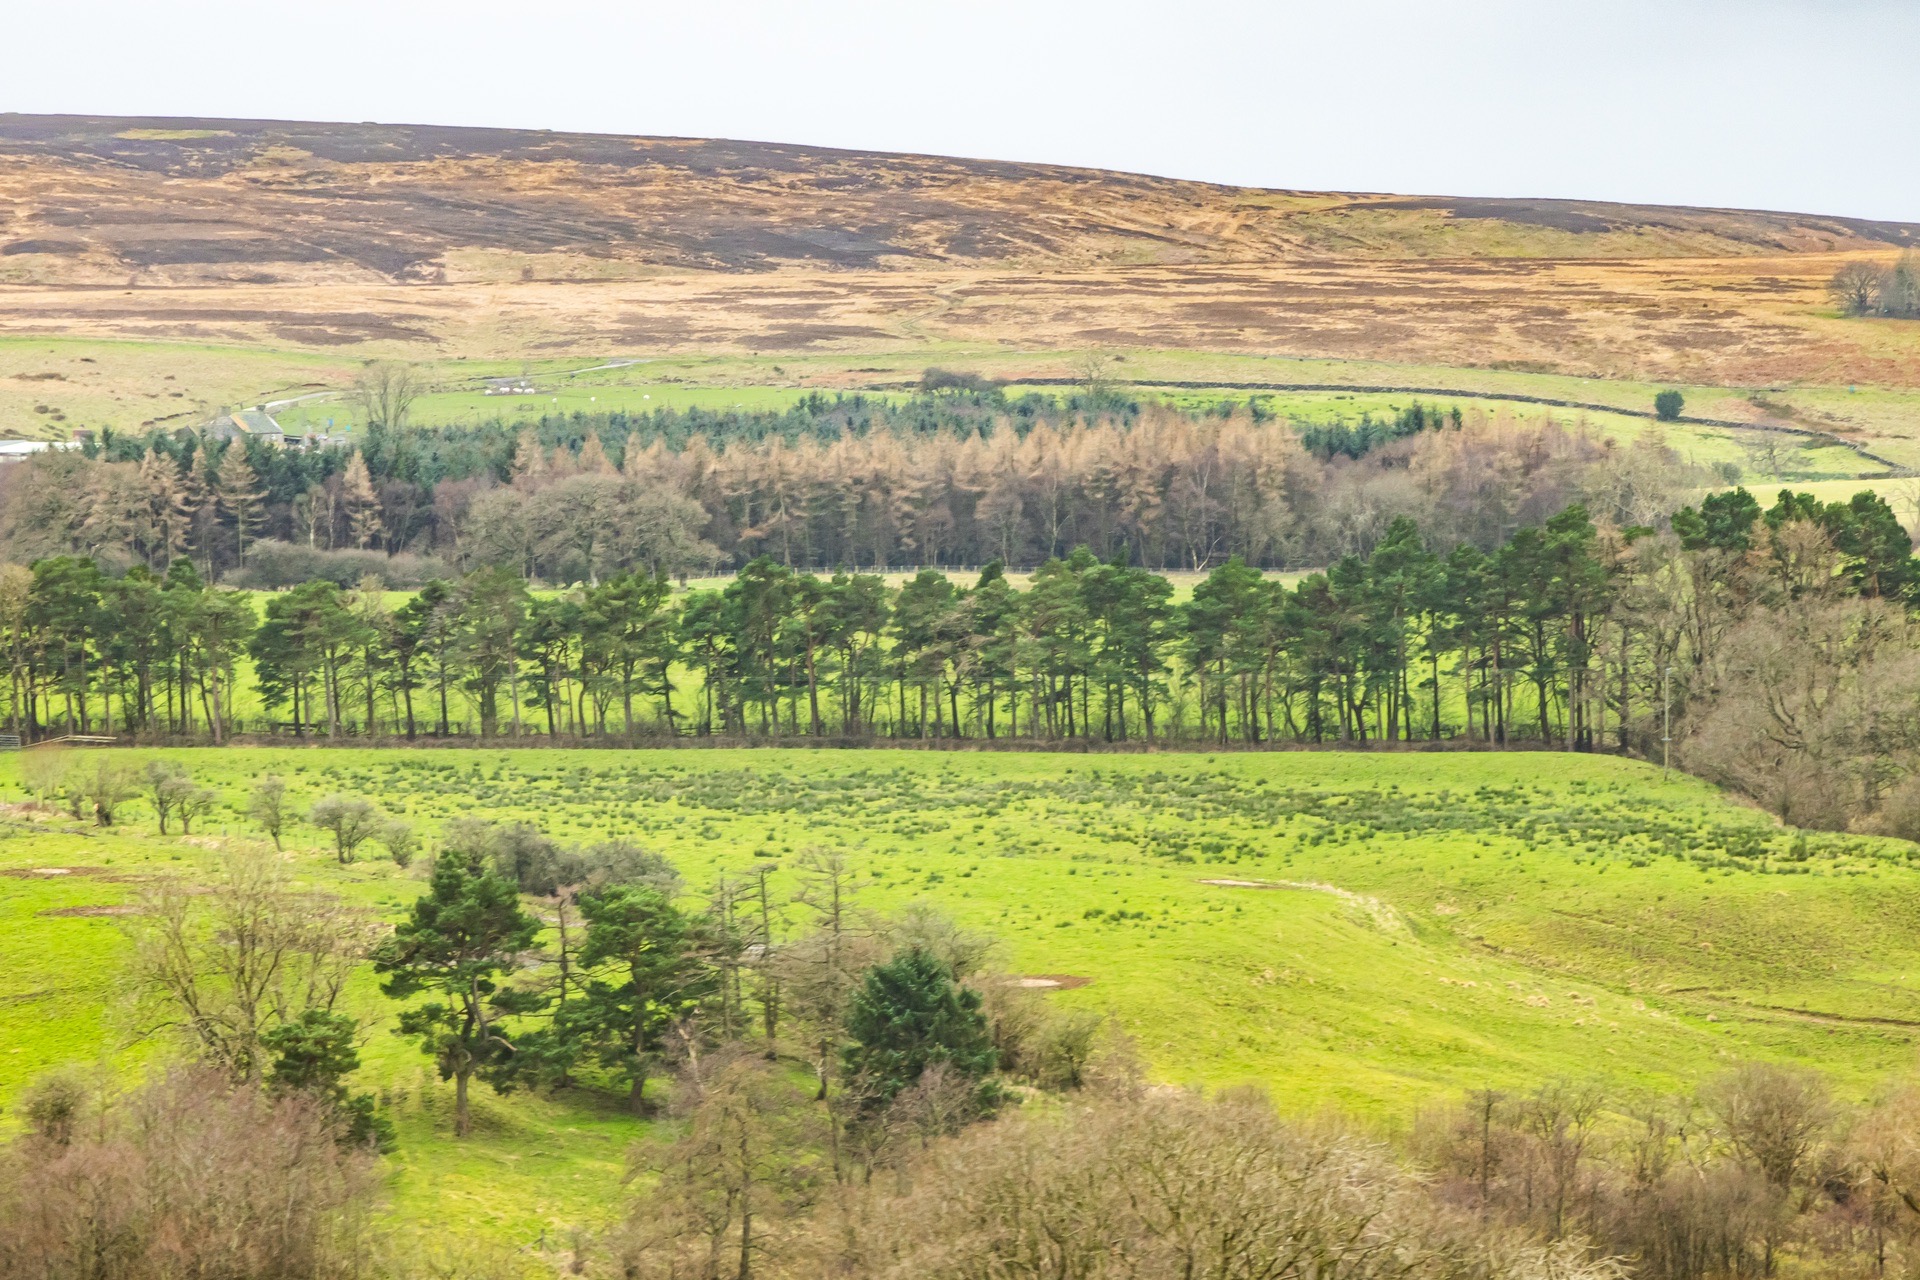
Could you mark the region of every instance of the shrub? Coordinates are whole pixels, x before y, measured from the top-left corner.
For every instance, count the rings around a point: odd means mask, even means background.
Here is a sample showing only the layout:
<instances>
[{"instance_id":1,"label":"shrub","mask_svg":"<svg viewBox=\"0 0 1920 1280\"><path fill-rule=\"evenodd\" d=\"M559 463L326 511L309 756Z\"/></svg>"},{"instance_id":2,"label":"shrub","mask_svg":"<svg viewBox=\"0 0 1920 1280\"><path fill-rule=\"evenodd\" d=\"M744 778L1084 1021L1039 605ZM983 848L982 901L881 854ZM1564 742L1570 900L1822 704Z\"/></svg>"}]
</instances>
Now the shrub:
<instances>
[{"instance_id":1,"label":"shrub","mask_svg":"<svg viewBox=\"0 0 1920 1280\"><path fill-rule=\"evenodd\" d=\"M231 577L233 585L258 589L282 589L313 580L326 580L344 588L356 587L367 576L377 577L392 590L418 589L431 579L449 577L448 567L436 558L403 553L392 555L370 550L348 549L325 550L277 541L261 541L249 547L247 566Z\"/></svg>"},{"instance_id":2,"label":"shrub","mask_svg":"<svg viewBox=\"0 0 1920 1280\"><path fill-rule=\"evenodd\" d=\"M91 807L97 826L112 826L118 807L139 794L139 772L131 762L97 752L83 761L69 776L69 789Z\"/></svg>"},{"instance_id":3,"label":"shrub","mask_svg":"<svg viewBox=\"0 0 1920 1280\"><path fill-rule=\"evenodd\" d=\"M24 1093L19 1109L31 1132L44 1142L56 1146L66 1147L72 1140L79 1122L83 1118L91 1092L86 1082L73 1069L69 1068L40 1078Z\"/></svg>"},{"instance_id":4,"label":"shrub","mask_svg":"<svg viewBox=\"0 0 1920 1280\"><path fill-rule=\"evenodd\" d=\"M35 800L44 805L58 805L71 793L72 767L66 751L59 747L42 747L23 752L20 769L22 785Z\"/></svg>"},{"instance_id":5,"label":"shrub","mask_svg":"<svg viewBox=\"0 0 1920 1280\"><path fill-rule=\"evenodd\" d=\"M528 823L491 823L480 819L460 818L449 821L441 839L445 848L481 858L498 874L514 882L523 894L551 896L570 886L634 885L653 888L670 900L684 891L684 884L675 867L662 855L625 839L613 839L585 846L566 847Z\"/></svg>"},{"instance_id":6,"label":"shrub","mask_svg":"<svg viewBox=\"0 0 1920 1280\"><path fill-rule=\"evenodd\" d=\"M584 877L576 861L564 848L528 823L496 824L477 819L459 818L448 823L441 840L445 850L471 856L485 863L494 873L514 883L520 892L540 896L551 896L563 885L577 883Z\"/></svg>"},{"instance_id":7,"label":"shrub","mask_svg":"<svg viewBox=\"0 0 1920 1280\"><path fill-rule=\"evenodd\" d=\"M1656 415L1659 420L1671 422L1679 420L1684 408L1684 398L1680 392L1668 389L1657 393L1654 402Z\"/></svg>"},{"instance_id":8,"label":"shrub","mask_svg":"<svg viewBox=\"0 0 1920 1280\"><path fill-rule=\"evenodd\" d=\"M309 824L334 834L338 859L343 864L351 863L360 844L376 835L383 821L379 812L370 802L362 798L330 795L315 803L308 814Z\"/></svg>"},{"instance_id":9,"label":"shrub","mask_svg":"<svg viewBox=\"0 0 1920 1280\"><path fill-rule=\"evenodd\" d=\"M172 1280L177 1277L274 1277L278 1280L343 1280L364 1270L368 1207L374 1188L367 1157L333 1142L333 1122L322 1106L303 1096L270 1097L257 1089L231 1089L215 1071L180 1070L160 1076L134 1094L105 1108L99 1122L71 1129L62 1145L33 1133L0 1149L0 1275L62 1280L109 1276L116 1280Z\"/></svg>"},{"instance_id":10,"label":"shrub","mask_svg":"<svg viewBox=\"0 0 1920 1280\"><path fill-rule=\"evenodd\" d=\"M1424 1280L1473 1275L1488 1280L1619 1276L1611 1260L1593 1259L1579 1242L1539 1246L1514 1231L1448 1214L1434 1205L1421 1184L1377 1144L1321 1128L1300 1130L1281 1121L1262 1097L1242 1091L1211 1101L1169 1090L1144 1106L1138 1098L1114 1098L1003 1119L930 1146L901 1174L850 1192L845 1228L819 1243L818 1272L854 1277L1080 1276L1117 1277L1337 1275L1355 1280Z\"/></svg>"},{"instance_id":11,"label":"shrub","mask_svg":"<svg viewBox=\"0 0 1920 1280\"><path fill-rule=\"evenodd\" d=\"M398 819L390 819L380 826L373 838L385 847L394 863L404 869L411 865L419 845L419 839L416 831L411 825Z\"/></svg>"},{"instance_id":12,"label":"shrub","mask_svg":"<svg viewBox=\"0 0 1920 1280\"><path fill-rule=\"evenodd\" d=\"M258 781L250 793L247 804L247 815L271 836L277 851L282 848L282 834L290 818L287 802L287 789L285 781L278 774L267 774Z\"/></svg>"}]
</instances>

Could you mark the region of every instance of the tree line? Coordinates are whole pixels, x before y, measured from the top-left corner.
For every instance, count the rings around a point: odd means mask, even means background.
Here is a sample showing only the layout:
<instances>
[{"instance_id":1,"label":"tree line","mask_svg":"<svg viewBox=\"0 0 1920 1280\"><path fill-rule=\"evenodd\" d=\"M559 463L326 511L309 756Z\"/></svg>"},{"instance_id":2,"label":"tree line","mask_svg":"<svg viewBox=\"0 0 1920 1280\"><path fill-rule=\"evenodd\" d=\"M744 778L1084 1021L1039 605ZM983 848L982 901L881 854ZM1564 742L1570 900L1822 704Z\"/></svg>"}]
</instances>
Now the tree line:
<instances>
[{"instance_id":1,"label":"tree line","mask_svg":"<svg viewBox=\"0 0 1920 1280\"><path fill-rule=\"evenodd\" d=\"M746 420L605 415L546 425L373 429L359 445L302 452L251 440L220 443L191 434L112 439L84 450L50 451L0 473L0 554L22 563L58 555L83 555L117 571L141 563L157 574L184 556L210 581L271 588L325 576L346 587L371 571L400 587L493 565L549 584L590 583L633 568L676 575L768 557L797 570L1040 564L1085 544L1098 556L1163 569L1208 570L1234 555L1259 568L1316 565L1372 550L1396 516L1411 517L1439 541L1493 548L1517 525L1538 522L1575 501L1619 525L1663 520L1698 476L1655 433L1617 445L1572 422L1519 425L1508 413L1414 405L1389 421L1325 424L1300 430L1246 403L1193 413L1156 403L1075 400L1033 413L980 396L930 392L894 406L827 401Z\"/></svg>"},{"instance_id":2,"label":"tree line","mask_svg":"<svg viewBox=\"0 0 1920 1280\"><path fill-rule=\"evenodd\" d=\"M1907 533L1884 501L1869 493L1828 505L1784 490L1767 510L1742 489L1682 509L1663 530L1595 523L1581 505L1515 530L1489 552L1464 542L1444 553L1408 518L1392 522L1374 548L1290 584L1230 556L1178 603L1168 577L1080 547L1018 581L992 563L969 583L926 569L896 586L866 573L810 574L760 556L719 587L677 592L663 576L628 570L571 590L540 593L509 569L482 567L393 601L374 579L347 590L320 578L264 598L212 586L188 560L113 576L87 558L63 556L0 570L0 650L7 662L4 723L27 738L96 733L223 742L237 730L328 737L644 742L683 737L1239 745L1444 742L1650 752L1676 712L1692 757L1713 764L1730 705L1750 703L1756 662L1725 666L1725 654L1755 628L1779 642L1825 616L1872 655L1836 641L1811 662L1826 678L1848 682L1912 644L1892 641L1920 582ZM1909 771L1892 748L1877 773L1852 778L1844 790L1865 813ZM1752 793L1821 752L1803 744L1738 783Z\"/></svg>"}]
</instances>

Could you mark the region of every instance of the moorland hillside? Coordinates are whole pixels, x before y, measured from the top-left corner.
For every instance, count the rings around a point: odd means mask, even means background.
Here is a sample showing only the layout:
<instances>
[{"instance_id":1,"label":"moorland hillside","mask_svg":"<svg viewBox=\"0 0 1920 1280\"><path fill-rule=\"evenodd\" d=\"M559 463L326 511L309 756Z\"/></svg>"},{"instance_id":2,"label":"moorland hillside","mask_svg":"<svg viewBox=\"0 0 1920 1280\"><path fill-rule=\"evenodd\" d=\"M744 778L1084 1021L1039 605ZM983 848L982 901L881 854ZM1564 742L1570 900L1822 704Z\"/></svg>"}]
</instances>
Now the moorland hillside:
<instances>
[{"instance_id":1,"label":"moorland hillside","mask_svg":"<svg viewBox=\"0 0 1920 1280\"><path fill-rule=\"evenodd\" d=\"M1052 351L1092 346L1309 355L1744 384L1796 379L1905 385L1914 373L1909 342L1832 315L1825 284L1843 260L1891 256L1920 239L1920 227L1823 216L1552 201L1259 190L1070 168L754 143L432 127L0 115L0 323L6 331L240 343L373 354L521 356L584 350L883 351L961 341Z\"/></svg>"},{"instance_id":2,"label":"moorland hillside","mask_svg":"<svg viewBox=\"0 0 1920 1280\"><path fill-rule=\"evenodd\" d=\"M6 256L60 258L60 278L216 279L448 280L487 272L475 256L576 254L617 266L742 272L800 265L911 270L930 266L1262 263L1319 258L1694 258L1833 251L1915 243L1920 226L1834 217L1550 200L1459 199L1252 189L1086 169L722 140L628 137L471 128L10 115L0 118L0 147L13 197Z\"/></svg>"}]
</instances>

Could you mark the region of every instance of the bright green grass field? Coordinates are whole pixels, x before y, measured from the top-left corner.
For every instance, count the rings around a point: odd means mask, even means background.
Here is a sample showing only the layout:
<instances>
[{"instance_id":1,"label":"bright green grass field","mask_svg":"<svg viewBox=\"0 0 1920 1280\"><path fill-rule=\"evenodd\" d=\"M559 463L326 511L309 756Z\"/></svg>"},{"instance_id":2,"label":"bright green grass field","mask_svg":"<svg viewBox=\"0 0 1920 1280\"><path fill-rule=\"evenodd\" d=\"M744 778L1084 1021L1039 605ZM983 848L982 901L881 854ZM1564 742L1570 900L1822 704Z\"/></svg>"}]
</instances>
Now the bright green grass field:
<instances>
[{"instance_id":1,"label":"bright green grass field","mask_svg":"<svg viewBox=\"0 0 1920 1280\"><path fill-rule=\"evenodd\" d=\"M842 849L868 880L861 902L881 912L924 901L1003 940L1003 970L1091 980L1047 999L1111 1013L1162 1080L1207 1085L1260 1081L1292 1110L1340 1109L1387 1129L1405 1127L1421 1104L1481 1085L1516 1087L1558 1076L1604 1079L1621 1094L1677 1090L1750 1056L1817 1065L1857 1097L1911 1068L1920 1007L1920 851L1902 842L1788 831L1695 780L1619 759L1538 753L1094 755L785 750L509 751L290 748L169 752L237 804L254 777L279 771L305 802L332 791L366 794L431 833L454 814L532 821L564 840L628 835L670 855L696 889L772 859L784 879L810 846ZM131 805L111 832L55 820L11 821L0 844L0 1106L48 1066L77 1061L120 1072L158 1051L135 1041L125 994L125 917L72 911L123 905L149 876L203 876L226 843L254 838L237 814L219 814L191 838L156 836L143 809ZM478 1088L478 1132L464 1144L450 1139L450 1094L410 1045L387 1033L391 1012L367 981L354 993L355 1011L373 1023L361 1085L381 1092L402 1134L392 1173L393 1214L402 1223L450 1212L487 1234L522 1242L599 1220L621 1200L625 1149L645 1128L591 1095L497 1097ZM421 879L372 857L341 869L313 831L301 828L288 847L299 874L391 918L419 891ZM17 757L0 764L0 795L19 796Z\"/></svg>"}]
</instances>

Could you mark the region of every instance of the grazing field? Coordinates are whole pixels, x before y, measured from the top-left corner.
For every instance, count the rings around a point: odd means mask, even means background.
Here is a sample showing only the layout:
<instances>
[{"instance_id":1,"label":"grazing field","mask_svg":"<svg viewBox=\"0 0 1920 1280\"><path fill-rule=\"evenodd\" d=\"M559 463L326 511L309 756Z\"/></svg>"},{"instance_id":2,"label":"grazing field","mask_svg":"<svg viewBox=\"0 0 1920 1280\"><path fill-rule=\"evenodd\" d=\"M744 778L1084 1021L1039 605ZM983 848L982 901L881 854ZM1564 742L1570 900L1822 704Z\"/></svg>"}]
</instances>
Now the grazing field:
<instances>
[{"instance_id":1,"label":"grazing field","mask_svg":"<svg viewBox=\"0 0 1920 1280\"><path fill-rule=\"evenodd\" d=\"M407 418L416 427L532 422L547 417L682 410L780 412L811 395L859 394L886 400L902 400L928 367L951 366L1003 380L1008 394L1064 395L1083 353L948 344L867 353L724 356L651 355L607 360L594 353L567 359L507 360L425 359L416 366L425 389ZM364 357L206 343L0 336L0 434L10 438L63 438L78 426L128 432L196 427L220 410L265 403L290 433L330 433L351 441L366 427L366 413L347 390ZM1550 420L1626 444L1654 425L1645 416L1663 383L1366 360L1298 359L1131 348L1111 365L1115 377L1132 395L1193 410L1249 403L1299 426L1389 418L1417 402L1455 406L1528 427ZM1767 424L1831 433L1897 463L1920 466L1920 393L1904 390L1807 387L1761 392L1681 383L1687 415L1756 424L1753 429L1686 423L1661 424L1661 434L1686 462L1703 467L1734 465L1751 483L1880 475L1884 466L1829 438L1769 435ZM486 378L524 378L537 389L532 395L486 395ZM1424 388L1400 392L1284 389L1298 385ZM1500 397L1531 397L1568 402L1552 406Z\"/></svg>"},{"instance_id":2,"label":"grazing field","mask_svg":"<svg viewBox=\"0 0 1920 1280\"><path fill-rule=\"evenodd\" d=\"M166 751L230 803L187 836L159 836L138 804L108 830L21 808L8 810L0 855L0 1001L9 1030L0 1059L0 1106L38 1073L66 1061L121 1071L159 1048L133 1039L124 981L127 905L152 876L207 877L224 845L259 838L238 811L248 786L278 771L303 805L332 792L366 796L430 835L457 814L530 822L566 841L629 836L671 857L695 892L770 861L784 890L808 849L841 850L864 879L861 906L882 913L923 902L1001 939L1000 970L1061 981L1049 1000L1110 1013L1162 1081L1215 1085L1258 1080L1294 1111L1334 1107L1400 1129L1423 1102L1481 1085L1516 1086L1557 1077L1603 1080L1621 1093L1678 1091L1734 1061L1757 1058L1817 1065L1854 1097L1910 1066L1920 1021L1920 869L1905 842L1785 830L1697 781L1630 761L1543 754L1248 754L1125 756L857 751L203 750ZM354 1010L373 1025L362 1075L399 1125L393 1212L409 1221L451 1206L501 1236L522 1240L596 1218L618 1199L625 1150L643 1126L592 1093L477 1095L478 1130L465 1144L449 1137L450 1090L390 1027L391 1008L365 980ZM287 845L298 874L390 919L420 890L420 875L371 856L341 867L317 830L298 828ZM0 795L21 797L17 756L0 766Z\"/></svg>"}]
</instances>

